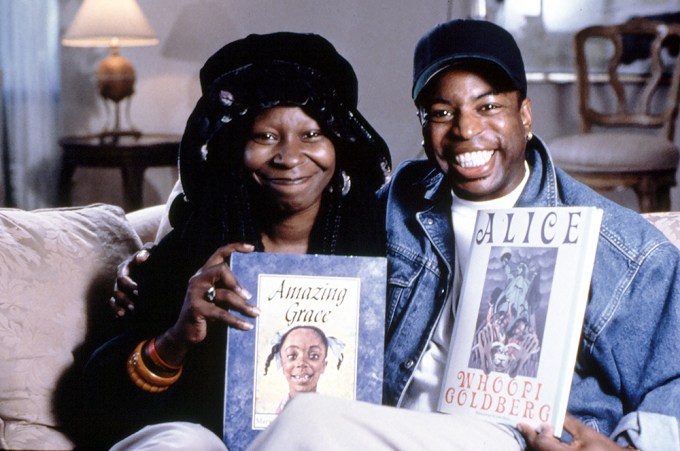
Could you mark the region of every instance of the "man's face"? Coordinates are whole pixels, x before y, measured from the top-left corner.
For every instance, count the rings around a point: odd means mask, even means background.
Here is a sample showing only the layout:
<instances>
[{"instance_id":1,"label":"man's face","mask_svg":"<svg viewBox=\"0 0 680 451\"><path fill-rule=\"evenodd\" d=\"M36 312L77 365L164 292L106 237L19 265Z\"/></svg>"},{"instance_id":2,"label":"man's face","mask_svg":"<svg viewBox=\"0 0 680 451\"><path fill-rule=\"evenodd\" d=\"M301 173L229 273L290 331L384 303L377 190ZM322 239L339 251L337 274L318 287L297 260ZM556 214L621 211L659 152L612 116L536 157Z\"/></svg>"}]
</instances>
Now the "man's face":
<instances>
[{"instance_id":1,"label":"man's face","mask_svg":"<svg viewBox=\"0 0 680 451\"><path fill-rule=\"evenodd\" d=\"M498 198L511 192L523 180L526 141L532 122L530 101L527 97L520 104L518 91L497 92L489 82L474 72L461 68L452 68L443 72L431 81L419 101L424 118L423 132L425 149L430 160L436 163L444 174L456 195L467 200L482 201Z\"/></svg>"}]
</instances>

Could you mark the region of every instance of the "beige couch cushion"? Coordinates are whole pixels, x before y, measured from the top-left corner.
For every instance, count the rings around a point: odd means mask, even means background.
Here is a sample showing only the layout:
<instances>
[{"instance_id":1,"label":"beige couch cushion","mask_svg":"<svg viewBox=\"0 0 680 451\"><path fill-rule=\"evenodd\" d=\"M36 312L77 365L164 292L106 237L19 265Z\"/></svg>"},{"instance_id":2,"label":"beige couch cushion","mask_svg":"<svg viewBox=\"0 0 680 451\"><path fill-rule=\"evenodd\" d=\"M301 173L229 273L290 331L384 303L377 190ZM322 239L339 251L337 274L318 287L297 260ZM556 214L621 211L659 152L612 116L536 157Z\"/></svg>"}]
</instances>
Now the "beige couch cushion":
<instances>
[{"instance_id":1,"label":"beige couch cushion","mask_svg":"<svg viewBox=\"0 0 680 451\"><path fill-rule=\"evenodd\" d=\"M647 213L642 215L644 217L662 231L670 241L680 248L680 212L661 212L657 213Z\"/></svg>"},{"instance_id":2,"label":"beige couch cushion","mask_svg":"<svg viewBox=\"0 0 680 451\"><path fill-rule=\"evenodd\" d=\"M55 389L64 382L67 371L74 363L87 333L95 326L93 321L106 315L106 299L110 296L117 264L141 246L141 242L120 208L108 205L95 205L81 208L35 210L31 212L0 208L0 363L0 449L68 449L74 445L59 431L54 398Z\"/></svg>"}]
</instances>

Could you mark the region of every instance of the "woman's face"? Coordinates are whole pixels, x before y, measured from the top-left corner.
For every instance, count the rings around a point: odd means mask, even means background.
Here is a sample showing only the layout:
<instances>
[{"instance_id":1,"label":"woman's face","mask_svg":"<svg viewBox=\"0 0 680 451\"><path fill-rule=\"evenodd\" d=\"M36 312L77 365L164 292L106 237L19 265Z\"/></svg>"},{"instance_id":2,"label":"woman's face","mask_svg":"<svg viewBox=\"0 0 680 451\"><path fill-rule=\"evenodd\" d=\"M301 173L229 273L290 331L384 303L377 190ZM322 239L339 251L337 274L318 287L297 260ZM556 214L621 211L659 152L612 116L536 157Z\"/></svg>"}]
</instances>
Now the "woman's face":
<instances>
[{"instance_id":1,"label":"woman's face","mask_svg":"<svg viewBox=\"0 0 680 451\"><path fill-rule=\"evenodd\" d=\"M315 330L307 328L300 328L290 331L281 345L280 353L283 372L288 382L290 394L301 392L316 392L319 377L324 373L327 363L327 347L322 338Z\"/></svg>"},{"instance_id":2,"label":"woman's face","mask_svg":"<svg viewBox=\"0 0 680 451\"><path fill-rule=\"evenodd\" d=\"M322 194L330 182L335 171L336 162L334 145L328 137L324 136L318 123L298 107L274 107L263 112L254 119L249 138L246 142L244 156L244 166L256 183L281 211L293 213L319 208Z\"/></svg>"}]
</instances>

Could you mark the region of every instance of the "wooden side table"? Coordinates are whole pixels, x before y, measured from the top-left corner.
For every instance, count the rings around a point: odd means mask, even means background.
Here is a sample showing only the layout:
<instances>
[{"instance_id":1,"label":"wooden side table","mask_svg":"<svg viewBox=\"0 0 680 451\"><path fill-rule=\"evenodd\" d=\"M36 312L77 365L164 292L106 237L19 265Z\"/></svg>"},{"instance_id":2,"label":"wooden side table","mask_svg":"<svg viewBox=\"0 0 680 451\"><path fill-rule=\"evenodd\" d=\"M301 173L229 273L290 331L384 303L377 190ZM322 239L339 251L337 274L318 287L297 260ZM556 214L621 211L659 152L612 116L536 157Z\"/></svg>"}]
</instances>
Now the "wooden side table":
<instances>
[{"instance_id":1,"label":"wooden side table","mask_svg":"<svg viewBox=\"0 0 680 451\"><path fill-rule=\"evenodd\" d=\"M142 194L144 173L147 167L178 166L178 153L181 137L176 135L126 133L116 135L104 135L70 136L60 139L59 143L63 151L59 190L60 204L66 206L71 204L71 193L72 177L77 167L118 167L122 171L124 208L127 212L142 208Z\"/></svg>"}]
</instances>

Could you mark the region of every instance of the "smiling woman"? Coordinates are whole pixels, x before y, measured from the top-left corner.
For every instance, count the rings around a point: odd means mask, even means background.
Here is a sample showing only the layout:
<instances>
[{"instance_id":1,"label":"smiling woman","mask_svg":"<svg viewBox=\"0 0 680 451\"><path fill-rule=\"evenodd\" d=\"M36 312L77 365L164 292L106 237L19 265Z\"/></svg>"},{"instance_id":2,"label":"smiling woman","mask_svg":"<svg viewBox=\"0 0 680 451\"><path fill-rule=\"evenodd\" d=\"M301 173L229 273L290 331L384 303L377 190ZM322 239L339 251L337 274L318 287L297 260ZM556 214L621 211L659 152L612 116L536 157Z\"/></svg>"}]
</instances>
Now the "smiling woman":
<instances>
[{"instance_id":1,"label":"smiling woman","mask_svg":"<svg viewBox=\"0 0 680 451\"><path fill-rule=\"evenodd\" d=\"M319 124L298 107L274 107L261 113L254 119L250 138L246 142L244 154L244 165L246 172L261 189L263 197L272 208L267 210L273 224L278 222L278 218L288 216L295 218L296 243L280 242L275 231L263 230L262 238L265 249L274 252L289 252L295 248L301 253L306 252L312 225L320 209L323 193L329 185L335 172L336 165L335 150L332 141L324 135Z\"/></svg>"},{"instance_id":2,"label":"smiling woman","mask_svg":"<svg viewBox=\"0 0 680 451\"><path fill-rule=\"evenodd\" d=\"M268 35L253 35L225 46L208 60L200 72L202 95L188 121L180 149L180 177L184 192L174 200L169 217L174 228L150 253L150 258L133 270L139 296L125 333L100 348L87 365L86 410L91 429L103 431L89 447L104 448L150 423L157 425L141 434L149 440L161 428L164 437L180 448L208 449L195 441L200 436L221 445L226 327L249 331L253 325L233 312L255 318L260 312L248 303L250 296L227 266L231 253L257 251L379 256L384 254L384 217L374 194L385 182L390 168L390 156L383 140L357 110L357 79L351 66L324 37L309 34L277 33ZM312 373L290 379L311 387ZM189 421L197 425L188 432L178 423ZM140 447L138 433L128 438ZM133 442L122 441L122 448Z\"/></svg>"}]
</instances>

